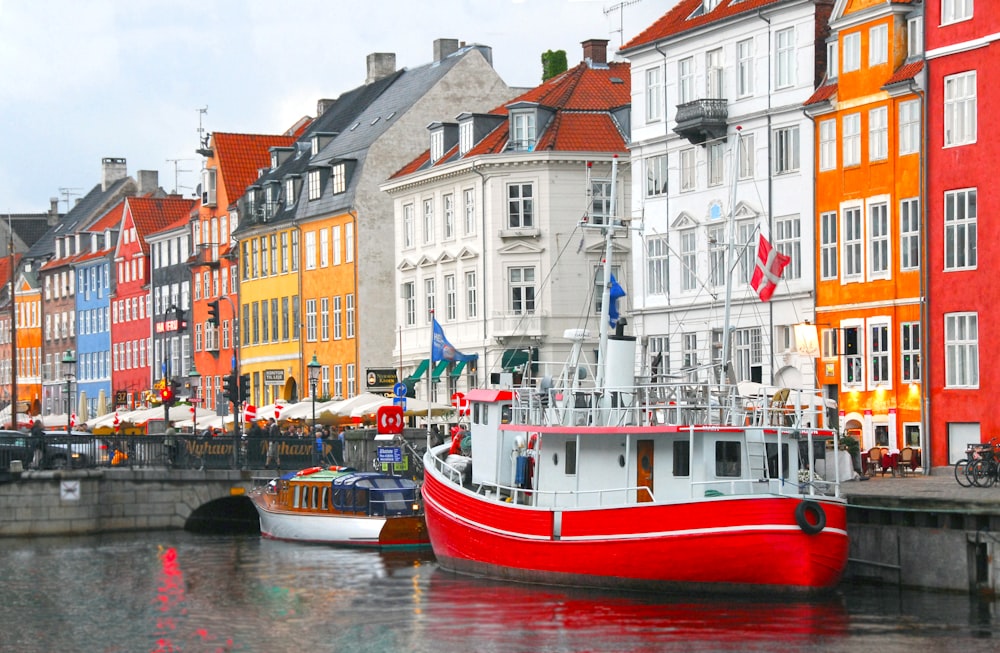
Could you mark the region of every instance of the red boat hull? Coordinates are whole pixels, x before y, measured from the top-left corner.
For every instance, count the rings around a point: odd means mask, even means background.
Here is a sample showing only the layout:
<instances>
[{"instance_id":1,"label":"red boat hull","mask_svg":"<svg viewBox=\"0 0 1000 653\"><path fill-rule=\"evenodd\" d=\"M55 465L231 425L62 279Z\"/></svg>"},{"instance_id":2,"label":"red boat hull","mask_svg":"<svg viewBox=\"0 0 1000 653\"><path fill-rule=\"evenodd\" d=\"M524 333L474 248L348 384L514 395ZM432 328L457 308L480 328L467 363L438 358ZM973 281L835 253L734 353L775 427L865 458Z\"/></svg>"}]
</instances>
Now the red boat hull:
<instances>
[{"instance_id":1,"label":"red boat hull","mask_svg":"<svg viewBox=\"0 0 1000 653\"><path fill-rule=\"evenodd\" d=\"M846 505L839 501L817 501L825 517L825 525L818 533L807 534L797 522L796 510L804 501L799 497L764 495L709 498L674 504L638 504L626 507L556 510L496 502L463 490L430 471L422 489L431 544L440 567L458 572L526 582L626 589L701 589L727 591L762 587L793 591L816 591L832 587L838 583L847 561Z\"/></svg>"}]
</instances>

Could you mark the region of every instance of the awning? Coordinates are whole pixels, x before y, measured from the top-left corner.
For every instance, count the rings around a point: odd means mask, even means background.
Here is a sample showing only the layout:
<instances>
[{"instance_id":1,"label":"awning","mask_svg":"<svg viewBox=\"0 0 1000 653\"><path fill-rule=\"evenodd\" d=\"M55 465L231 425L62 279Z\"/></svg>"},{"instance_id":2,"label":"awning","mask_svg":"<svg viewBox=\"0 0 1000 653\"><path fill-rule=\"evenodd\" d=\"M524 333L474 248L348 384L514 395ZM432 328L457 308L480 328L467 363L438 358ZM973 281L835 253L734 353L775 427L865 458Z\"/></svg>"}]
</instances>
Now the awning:
<instances>
[{"instance_id":1,"label":"awning","mask_svg":"<svg viewBox=\"0 0 1000 653\"><path fill-rule=\"evenodd\" d=\"M522 366L529 361L530 357L529 351L522 349L507 349L502 353L501 366L506 372Z\"/></svg>"},{"instance_id":2,"label":"awning","mask_svg":"<svg viewBox=\"0 0 1000 653\"><path fill-rule=\"evenodd\" d=\"M437 363L432 373L432 381L439 381L441 376L444 371L449 365L450 361L446 360L442 360Z\"/></svg>"},{"instance_id":3,"label":"awning","mask_svg":"<svg viewBox=\"0 0 1000 653\"><path fill-rule=\"evenodd\" d=\"M422 379L426 372L430 363L429 359L422 359L414 371L414 372L405 378L405 381L416 382Z\"/></svg>"},{"instance_id":4,"label":"awning","mask_svg":"<svg viewBox=\"0 0 1000 653\"><path fill-rule=\"evenodd\" d=\"M460 376L467 362L466 360L460 360L453 369L450 373L450 376L454 378Z\"/></svg>"}]
</instances>

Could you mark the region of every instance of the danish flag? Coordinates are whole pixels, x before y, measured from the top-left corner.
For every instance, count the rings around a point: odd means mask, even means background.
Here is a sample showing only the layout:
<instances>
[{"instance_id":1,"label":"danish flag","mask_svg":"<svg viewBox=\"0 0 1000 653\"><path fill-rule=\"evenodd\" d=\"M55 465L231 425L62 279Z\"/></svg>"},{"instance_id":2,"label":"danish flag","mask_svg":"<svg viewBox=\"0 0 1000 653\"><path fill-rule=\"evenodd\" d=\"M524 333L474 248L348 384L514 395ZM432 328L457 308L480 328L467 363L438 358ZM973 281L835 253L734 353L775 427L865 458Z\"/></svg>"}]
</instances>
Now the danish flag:
<instances>
[{"instance_id":1,"label":"danish flag","mask_svg":"<svg viewBox=\"0 0 1000 653\"><path fill-rule=\"evenodd\" d=\"M761 301L769 301L775 290L785 268L791 261L790 257L779 252L767 239L762 232L759 237L756 263L751 280L751 285L758 295Z\"/></svg>"}]
</instances>

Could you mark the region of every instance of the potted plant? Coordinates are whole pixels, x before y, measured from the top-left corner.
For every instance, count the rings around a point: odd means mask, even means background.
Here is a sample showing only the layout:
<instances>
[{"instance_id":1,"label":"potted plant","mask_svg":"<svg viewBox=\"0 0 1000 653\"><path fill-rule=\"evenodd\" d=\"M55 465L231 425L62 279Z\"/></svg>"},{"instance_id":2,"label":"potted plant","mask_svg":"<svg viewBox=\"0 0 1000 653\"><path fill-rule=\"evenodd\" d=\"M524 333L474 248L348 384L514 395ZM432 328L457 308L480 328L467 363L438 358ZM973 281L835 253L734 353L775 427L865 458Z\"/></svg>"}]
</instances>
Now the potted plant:
<instances>
[{"instance_id":1,"label":"potted plant","mask_svg":"<svg viewBox=\"0 0 1000 653\"><path fill-rule=\"evenodd\" d=\"M860 443L857 438L851 435L844 435L839 439L840 449L848 452L851 458L855 471L861 474L861 460Z\"/></svg>"}]
</instances>

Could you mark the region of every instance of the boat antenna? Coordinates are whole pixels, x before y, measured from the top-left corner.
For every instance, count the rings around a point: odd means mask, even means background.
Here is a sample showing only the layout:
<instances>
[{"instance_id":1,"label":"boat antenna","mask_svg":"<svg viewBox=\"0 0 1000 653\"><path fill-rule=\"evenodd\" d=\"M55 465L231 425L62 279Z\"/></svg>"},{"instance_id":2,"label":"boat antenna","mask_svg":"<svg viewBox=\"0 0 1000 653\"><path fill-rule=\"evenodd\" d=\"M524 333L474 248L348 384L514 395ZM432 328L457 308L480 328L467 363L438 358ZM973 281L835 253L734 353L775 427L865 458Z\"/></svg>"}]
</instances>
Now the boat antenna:
<instances>
[{"instance_id":1,"label":"boat antenna","mask_svg":"<svg viewBox=\"0 0 1000 653\"><path fill-rule=\"evenodd\" d=\"M741 143L741 135L742 127L737 124L733 151L733 164L729 214L729 232L726 252L727 274L725 289L722 362L723 368L720 383L728 382L731 386L736 384L735 371L731 362L731 344L732 340L731 325L731 312L732 278L736 263L735 251L737 184Z\"/></svg>"}]
</instances>

